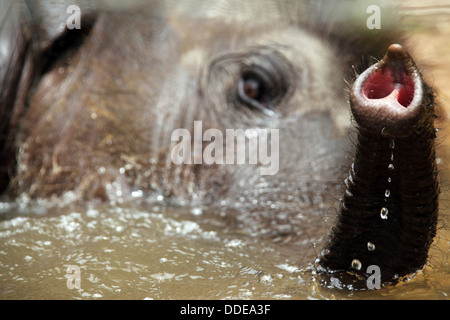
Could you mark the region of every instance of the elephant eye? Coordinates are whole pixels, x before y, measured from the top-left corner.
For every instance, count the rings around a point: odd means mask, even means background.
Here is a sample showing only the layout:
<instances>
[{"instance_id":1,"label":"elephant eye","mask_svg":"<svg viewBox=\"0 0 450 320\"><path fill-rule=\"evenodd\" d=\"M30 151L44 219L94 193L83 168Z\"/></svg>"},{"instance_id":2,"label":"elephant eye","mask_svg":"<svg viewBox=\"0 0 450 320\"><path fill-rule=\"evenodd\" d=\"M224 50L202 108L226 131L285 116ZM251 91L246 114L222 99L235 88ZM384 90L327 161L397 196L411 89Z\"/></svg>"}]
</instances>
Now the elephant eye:
<instances>
[{"instance_id":1,"label":"elephant eye","mask_svg":"<svg viewBox=\"0 0 450 320\"><path fill-rule=\"evenodd\" d=\"M267 107L267 100L270 88L266 80L256 73L247 71L242 74L240 79L238 83L238 93L239 97L244 103L248 104L252 107L260 108L261 107Z\"/></svg>"},{"instance_id":2,"label":"elephant eye","mask_svg":"<svg viewBox=\"0 0 450 320\"><path fill-rule=\"evenodd\" d=\"M243 72L238 82L238 87L237 89L239 98L242 103L250 108L258 110L271 117L275 112L271 109L275 106L275 97L274 86L269 75L265 74L260 70L257 71L253 70L248 70Z\"/></svg>"},{"instance_id":3,"label":"elephant eye","mask_svg":"<svg viewBox=\"0 0 450 320\"><path fill-rule=\"evenodd\" d=\"M255 100L261 103L262 104L264 104L262 97L264 93L264 84L262 84L259 80L259 79L252 77L249 77L242 79L242 88L243 92L247 98Z\"/></svg>"},{"instance_id":4,"label":"elephant eye","mask_svg":"<svg viewBox=\"0 0 450 320\"><path fill-rule=\"evenodd\" d=\"M241 104L251 109L260 111L268 116L272 116L276 115L276 109L294 86L294 79L292 75L292 67L288 61L278 52L268 49L262 48L260 53L247 56L242 63L237 82L237 98Z\"/></svg>"}]
</instances>

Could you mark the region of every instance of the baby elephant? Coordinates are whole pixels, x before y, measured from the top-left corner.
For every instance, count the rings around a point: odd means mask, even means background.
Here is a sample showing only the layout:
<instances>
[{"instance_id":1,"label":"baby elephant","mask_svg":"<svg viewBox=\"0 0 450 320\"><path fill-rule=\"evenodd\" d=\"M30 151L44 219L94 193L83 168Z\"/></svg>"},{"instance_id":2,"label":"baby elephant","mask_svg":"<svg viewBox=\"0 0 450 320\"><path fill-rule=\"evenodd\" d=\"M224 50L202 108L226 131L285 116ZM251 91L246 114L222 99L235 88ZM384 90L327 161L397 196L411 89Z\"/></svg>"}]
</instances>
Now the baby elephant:
<instances>
[{"instance_id":1,"label":"baby elephant","mask_svg":"<svg viewBox=\"0 0 450 320\"><path fill-rule=\"evenodd\" d=\"M401 43L402 37L388 25L377 26L377 18L389 16L393 9L362 2L357 9L347 1L223 1L215 3L200 0L187 2L157 1L119 10L116 6L82 1L3 1L0 5L0 187L5 196L34 199L60 197L70 192L78 202L130 201L160 195L172 203L193 204L226 214L234 226L259 237L290 237L299 241L329 237L315 262L315 268L325 277L336 274L349 283L367 279L376 266L383 284L394 283L423 267L436 231L439 189L435 153L435 102L432 88L425 83L413 60ZM323 216L331 211L337 211L334 227L329 231ZM333 200L340 197L339 209Z\"/></svg>"}]
</instances>

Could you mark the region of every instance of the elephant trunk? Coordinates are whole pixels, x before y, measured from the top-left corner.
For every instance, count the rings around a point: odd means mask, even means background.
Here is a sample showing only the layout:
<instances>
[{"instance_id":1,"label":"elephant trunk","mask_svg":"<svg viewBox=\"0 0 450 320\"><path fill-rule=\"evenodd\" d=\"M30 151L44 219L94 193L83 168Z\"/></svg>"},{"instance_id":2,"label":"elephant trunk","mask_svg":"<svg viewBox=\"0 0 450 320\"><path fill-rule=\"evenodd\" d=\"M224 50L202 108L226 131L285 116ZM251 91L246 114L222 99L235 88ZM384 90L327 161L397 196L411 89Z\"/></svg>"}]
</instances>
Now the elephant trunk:
<instances>
[{"instance_id":1,"label":"elephant trunk","mask_svg":"<svg viewBox=\"0 0 450 320\"><path fill-rule=\"evenodd\" d=\"M434 141L436 136L434 127L435 113L434 95L431 88L424 82L411 57L400 45L395 44L390 46L384 58L361 74L351 88L350 101L353 116L357 123L358 135L354 160L348 177L345 181L345 189L338 216L327 243L317 261L321 270L354 274L364 278L370 277L369 266L379 267L381 284L393 283L423 267L426 262L429 248L435 235L437 222L439 190Z\"/></svg>"}]
</instances>

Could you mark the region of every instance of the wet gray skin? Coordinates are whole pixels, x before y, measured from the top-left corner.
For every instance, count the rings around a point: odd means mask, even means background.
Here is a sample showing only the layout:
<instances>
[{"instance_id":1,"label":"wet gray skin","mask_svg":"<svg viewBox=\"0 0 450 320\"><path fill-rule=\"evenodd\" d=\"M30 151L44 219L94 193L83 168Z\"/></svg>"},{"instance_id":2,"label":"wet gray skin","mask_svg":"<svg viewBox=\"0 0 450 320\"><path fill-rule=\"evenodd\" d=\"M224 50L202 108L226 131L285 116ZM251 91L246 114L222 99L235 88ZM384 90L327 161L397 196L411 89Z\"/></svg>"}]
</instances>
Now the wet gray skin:
<instances>
[{"instance_id":1,"label":"wet gray skin","mask_svg":"<svg viewBox=\"0 0 450 320\"><path fill-rule=\"evenodd\" d=\"M154 2L138 9L131 6L126 11L113 6L78 3L81 14L81 29L68 30L65 25L70 16L67 2L44 1L33 3L5 1L2 5L0 83L2 90L1 111L1 187L6 197L30 201L41 199L69 199L72 204L93 206L105 203L150 203L155 199L164 199L167 206L202 207L204 223L267 241L281 242L302 257L298 263L302 268L315 261L337 214L337 223L315 265L323 274L354 273L364 276L368 264L381 265L384 283L390 283L423 267L436 228L438 193L434 148L434 104L432 90L423 81L412 59L401 45L388 46L403 40L388 26L381 30L371 30L343 4L327 1L257 2L243 3L234 1L212 5L202 1L192 1L195 10L185 4ZM262 128L280 139L267 139L270 163L250 163L251 152L246 154L242 165L236 162L243 151L223 143L223 155L216 149L213 157L231 160L227 163L206 164L204 157L209 140L197 145L193 136L208 131L225 135L228 129L243 129L247 153L252 138L260 139ZM173 149L180 141L172 138L177 129L184 129L192 136L191 163L175 163ZM371 76L364 73L350 90L347 84L372 64L372 56L380 60L387 51L386 57L376 67L389 76ZM398 100L400 108L419 111L396 117L397 102L386 98L394 88L408 97ZM390 247L379 230L385 221L394 223L388 227L396 245ZM388 175L389 159L394 157L392 143L395 147L395 176ZM377 255L405 257L406 266ZM425 179L427 183L412 191L404 187ZM414 154L423 154L423 161L408 167ZM355 122L350 130L349 90ZM379 218L383 209L389 210L389 219ZM270 174L261 174L269 165L276 169ZM419 209L409 221L410 207ZM417 222L415 216L427 216L426 222ZM396 179L390 189L386 184L387 178ZM360 224L361 205L366 210ZM357 204L347 207L349 197ZM201 120L200 132L193 125ZM351 236L369 234L371 238ZM412 192L420 199L411 200ZM388 16L391 10L381 7ZM388 106L377 109L380 103Z\"/></svg>"}]
</instances>

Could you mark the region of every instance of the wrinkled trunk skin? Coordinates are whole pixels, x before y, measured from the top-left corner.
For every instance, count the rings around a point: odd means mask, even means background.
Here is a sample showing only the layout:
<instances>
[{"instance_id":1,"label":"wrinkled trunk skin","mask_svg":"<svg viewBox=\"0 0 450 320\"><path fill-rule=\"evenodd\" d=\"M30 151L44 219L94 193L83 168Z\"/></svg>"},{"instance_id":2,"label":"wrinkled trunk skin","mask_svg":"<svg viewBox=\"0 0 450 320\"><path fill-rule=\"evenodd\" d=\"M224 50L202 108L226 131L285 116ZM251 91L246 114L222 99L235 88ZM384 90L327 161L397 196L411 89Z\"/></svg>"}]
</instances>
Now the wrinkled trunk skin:
<instances>
[{"instance_id":1,"label":"wrinkled trunk skin","mask_svg":"<svg viewBox=\"0 0 450 320\"><path fill-rule=\"evenodd\" d=\"M438 198L439 190L435 157L434 140L436 136L434 126L435 108L433 91L422 79L409 55L398 45L391 45L384 59L361 75L354 85L351 92L351 107L358 126L358 135L355 156L349 176L345 181L345 190L338 217L328 243L319 258L319 265L329 271L344 271L370 277L371 272L367 273L367 268L372 265L378 266L381 272L381 282L385 284L395 282L423 267L427 259L428 250L435 236L438 211ZM365 95L375 95L390 81L399 86L396 90L401 93L397 96L381 92L379 97L372 99ZM378 73L393 75L374 84L377 80L372 75ZM402 105L405 94L410 96L407 102ZM411 91L402 94L401 90Z\"/></svg>"}]
</instances>

